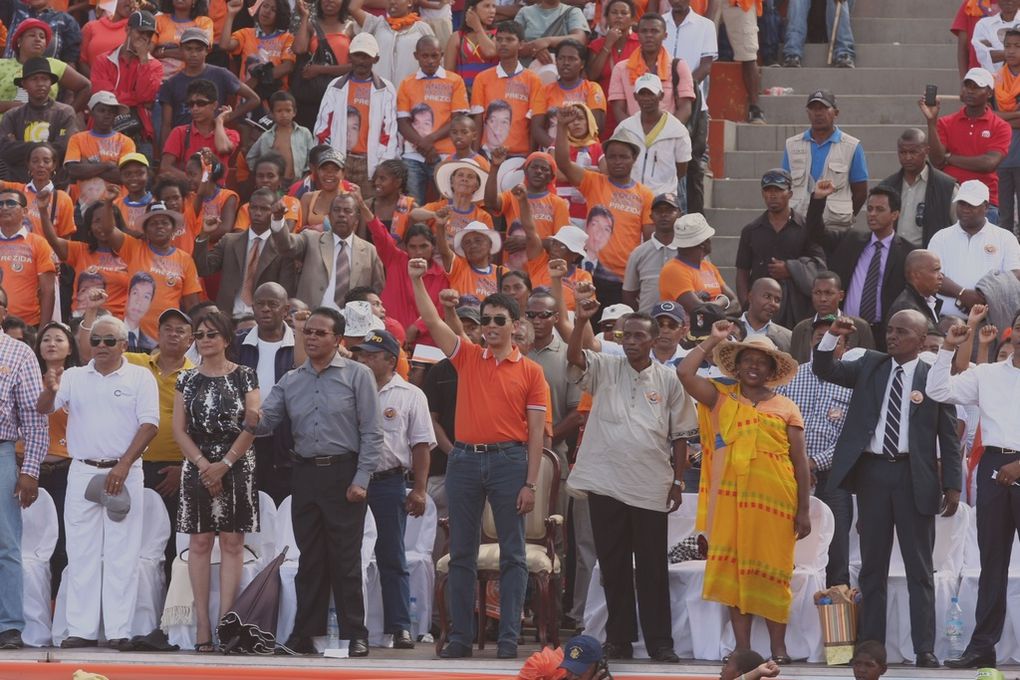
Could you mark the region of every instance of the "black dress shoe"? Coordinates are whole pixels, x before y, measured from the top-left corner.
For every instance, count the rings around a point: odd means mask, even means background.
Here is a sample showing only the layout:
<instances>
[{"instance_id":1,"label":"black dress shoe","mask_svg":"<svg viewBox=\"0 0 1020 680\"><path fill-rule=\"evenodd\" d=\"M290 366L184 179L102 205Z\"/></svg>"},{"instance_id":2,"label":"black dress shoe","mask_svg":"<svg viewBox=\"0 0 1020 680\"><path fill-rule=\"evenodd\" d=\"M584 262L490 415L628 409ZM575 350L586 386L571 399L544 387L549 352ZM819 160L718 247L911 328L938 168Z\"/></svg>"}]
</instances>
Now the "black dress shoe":
<instances>
[{"instance_id":1,"label":"black dress shoe","mask_svg":"<svg viewBox=\"0 0 1020 680\"><path fill-rule=\"evenodd\" d=\"M116 638L107 640L106 647L118 651L129 651L132 645L128 638Z\"/></svg>"},{"instance_id":2,"label":"black dress shoe","mask_svg":"<svg viewBox=\"0 0 1020 680\"><path fill-rule=\"evenodd\" d=\"M944 665L948 668L958 669L969 668L983 668L988 667L992 668L996 667L996 658L994 652L980 653L972 651L966 651L963 655L955 659L947 659Z\"/></svg>"},{"instance_id":3,"label":"black dress shoe","mask_svg":"<svg viewBox=\"0 0 1020 680\"><path fill-rule=\"evenodd\" d=\"M439 653L439 657L445 659L468 658L472 656L473 651L471 647L455 642L449 642Z\"/></svg>"},{"instance_id":4,"label":"black dress shoe","mask_svg":"<svg viewBox=\"0 0 1020 680\"><path fill-rule=\"evenodd\" d=\"M940 662L932 652L923 652L917 655L915 666L921 668L937 668L941 666Z\"/></svg>"},{"instance_id":5,"label":"black dress shoe","mask_svg":"<svg viewBox=\"0 0 1020 680\"><path fill-rule=\"evenodd\" d=\"M99 645L96 639L88 639L72 636L63 640L60 646L63 649L70 649L96 647Z\"/></svg>"},{"instance_id":6,"label":"black dress shoe","mask_svg":"<svg viewBox=\"0 0 1020 680\"><path fill-rule=\"evenodd\" d=\"M369 647L367 639L352 639L349 644L348 652L350 657L366 657L369 653Z\"/></svg>"},{"instance_id":7,"label":"black dress shoe","mask_svg":"<svg viewBox=\"0 0 1020 680\"><path fill-rule=\"evenodd\" d=\"M393 647L396 649L415 649L415 643L409 631L401 630L393 634Z\"/></svg>"},{"instance_id":8,"label":"black dress shoe","mask_svg":"<svg viewBox=\"0 0 1020 680\"><path fill-rule=\"evenodd\" d=\"M512 659L517 658L518 654L517 649L517 645L512 643L499 643L497 651L497 658L502 659Z\"/></svg>"},{"instance_id":9,"label":"black dress shoe","mask_svg":"<svg viewBox=\"0 0 1020 680\"><path fill-rule=\"evenodd\" d=\"M11 629L0 633L0 649L5 650L16 649L20 649L24 647L24 643L20 631L16 629Z\"/></svg>"},{"instance_id":10,"label":"black dress shoe","mask_svg":"<svg viewBox=\"0 0 1020 680\"><path fill-rule=\"evenodd\" d=\"M604 656L609 659L622 660L628 660L633 658L633 649L631 643L620 644L608 642L603 645Z\"/></svg>"},{"instance_id":11,"label":"black dress shoe","mask_svg":"<svg viewBox=\"0 0 1020 680\"><path fill-rule=\"evenodd\" d=\"M670 646L663 646L656 649L651 655L651 660L662 663L679 663L680 660L678 656Z\"/></svg>"},{"instance_id":12,"label":"black dress shoe","mask_svg":"<svg viewBox=\"0 0 1020 680\"><path fill-rule=\"evenodd\" d=\"M310 637L294 636L293 634L287 641L284 646L294 654L303 655L312 655L319 653Z\"/></svg>"}]
</instances>

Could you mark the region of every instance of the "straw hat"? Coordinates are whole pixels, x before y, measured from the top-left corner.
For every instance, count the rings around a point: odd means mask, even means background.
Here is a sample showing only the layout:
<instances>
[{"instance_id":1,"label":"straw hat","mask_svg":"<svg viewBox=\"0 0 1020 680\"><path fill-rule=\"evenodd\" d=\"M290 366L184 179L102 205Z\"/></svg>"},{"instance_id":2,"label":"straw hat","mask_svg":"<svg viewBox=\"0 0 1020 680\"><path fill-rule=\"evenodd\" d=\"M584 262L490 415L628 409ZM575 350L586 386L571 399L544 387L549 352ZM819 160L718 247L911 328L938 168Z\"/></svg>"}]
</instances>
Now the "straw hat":
<instances>
[{"instance_id":1,"label":"straw hat","mask_svg":"<svg viewBox=\"0 0 1020 680\"><path fill-rule=\"evenodd\" d=\"M765 382L767 386L774 387L785 384L791 381L798 371L798 364L792 356L777 349L772 340L763 335L756 335L742 342L734 341L723 341L715 348L713 356L714 362L727 377L736 379L735 370L736 361L740 352L745 349L753 349L763 352L772 358L776 365L776 371L774 376Z\"/></svg>"}]
</instances>

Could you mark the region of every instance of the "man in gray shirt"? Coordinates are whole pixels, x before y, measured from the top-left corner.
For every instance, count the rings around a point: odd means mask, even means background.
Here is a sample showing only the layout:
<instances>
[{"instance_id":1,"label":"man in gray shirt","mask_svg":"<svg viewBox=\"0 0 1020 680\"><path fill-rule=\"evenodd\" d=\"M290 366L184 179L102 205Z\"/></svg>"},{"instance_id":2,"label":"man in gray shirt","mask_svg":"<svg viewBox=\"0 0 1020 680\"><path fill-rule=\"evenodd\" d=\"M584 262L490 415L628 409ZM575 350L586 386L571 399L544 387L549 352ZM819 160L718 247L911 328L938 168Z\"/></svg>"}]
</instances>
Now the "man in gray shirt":
<instances>
[{"instance_id":1,"label":"man in gray shirt","mask_svg":"<svg viewBox=\"0 0 1020 680\"><path fill-rule=\"evenodd\" d=\"M659 300L659 276L665 264L676 257L677 249L672 245L675 237L674 224L681 214L679 201L675 193L666 193L655 196L652 206L653 236L632 251L627 261L623 284L622 301L633 309L648 314Z\"/></svg>"},{"instance_id":2,"label":"man in gray shirt","mask_svg":"<svg viewBox=\"0 0 1020 680\"><path fill-rule=\"evenodd\" d=\"M288 416L293 433L295 457L292 480L292 519L296 543L301 553L296 580L297 607L294 629L285 646L300 654L316 653L311 637L325 634L330 592L332 588L342 638L350 640L349 653L354 658L368 655L362 586L361 551L366 509L366 489L382 454L383 440L379 402L373 373L365 366L344 358L336 351L345 331L344 317L335 309L320 307L311 312L302 332L307 361L281 378L262 405L261 420L254 433L258 435L269 434Z\"/></svg>"}]
</instances>

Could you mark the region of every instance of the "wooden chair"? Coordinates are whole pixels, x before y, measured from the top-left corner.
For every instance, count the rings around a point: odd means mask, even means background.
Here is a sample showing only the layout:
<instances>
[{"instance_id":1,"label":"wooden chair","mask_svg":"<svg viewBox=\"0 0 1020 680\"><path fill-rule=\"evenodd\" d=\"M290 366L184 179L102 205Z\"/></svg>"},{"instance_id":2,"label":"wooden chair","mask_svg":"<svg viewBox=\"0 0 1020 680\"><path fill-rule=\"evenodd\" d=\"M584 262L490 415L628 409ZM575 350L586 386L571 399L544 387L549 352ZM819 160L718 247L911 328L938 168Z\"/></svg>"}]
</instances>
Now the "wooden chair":
<instances>
[{"instance_id":1,"label":"wooden chair","mask_svg":"<svg viewBox=\"0 0 1020 680\"><path fill-rule=\"evenodd\" d=\"M562 581L560 560L555 551L556 533L561 530L564 520L561 515L553 514L557 506L560 482L560 466L558 456L544 448L536 487L535 507L525 518L526 561L530 584L534 585L533 608L540 644L558 646L559 642L560 598ZM486 587L489 581L498 581L500 577L499 563L500 555L493 515L490 506L486 502L482 519L477 571L479 597L477 602L478 618L477 642L479 649L484 649L486 625ZM436 641L437 653L441 650L448 636L449 622L445 593L449 569L449 541L447 537L445 554L436 564L437 577L434 603L439 609L441 632ZM449 528L448 518L441 518L439 524L448 534Z\"/></svg>"}]
</instances>

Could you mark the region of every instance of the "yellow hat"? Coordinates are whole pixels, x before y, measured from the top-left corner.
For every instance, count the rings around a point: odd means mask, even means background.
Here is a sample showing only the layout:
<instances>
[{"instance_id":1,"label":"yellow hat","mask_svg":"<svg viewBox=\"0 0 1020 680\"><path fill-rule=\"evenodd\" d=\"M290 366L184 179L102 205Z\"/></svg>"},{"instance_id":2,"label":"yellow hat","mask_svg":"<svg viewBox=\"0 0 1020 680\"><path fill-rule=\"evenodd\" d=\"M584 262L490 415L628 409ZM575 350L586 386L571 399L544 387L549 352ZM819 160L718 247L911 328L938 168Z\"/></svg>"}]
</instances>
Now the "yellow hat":
<instances>
[{"instance_id":1,"label":"yellow hat","mask_svg":"<svg viewBox=\"0 0 1020 680\"><path fill-rule=\"evenodd\" d=\"M151 167L148 158L142 154L137 152L133 152L121 156L118 163L118 167L122 167L129 162L137 162L147 167Z\"/></svg>"}]
</instances>

